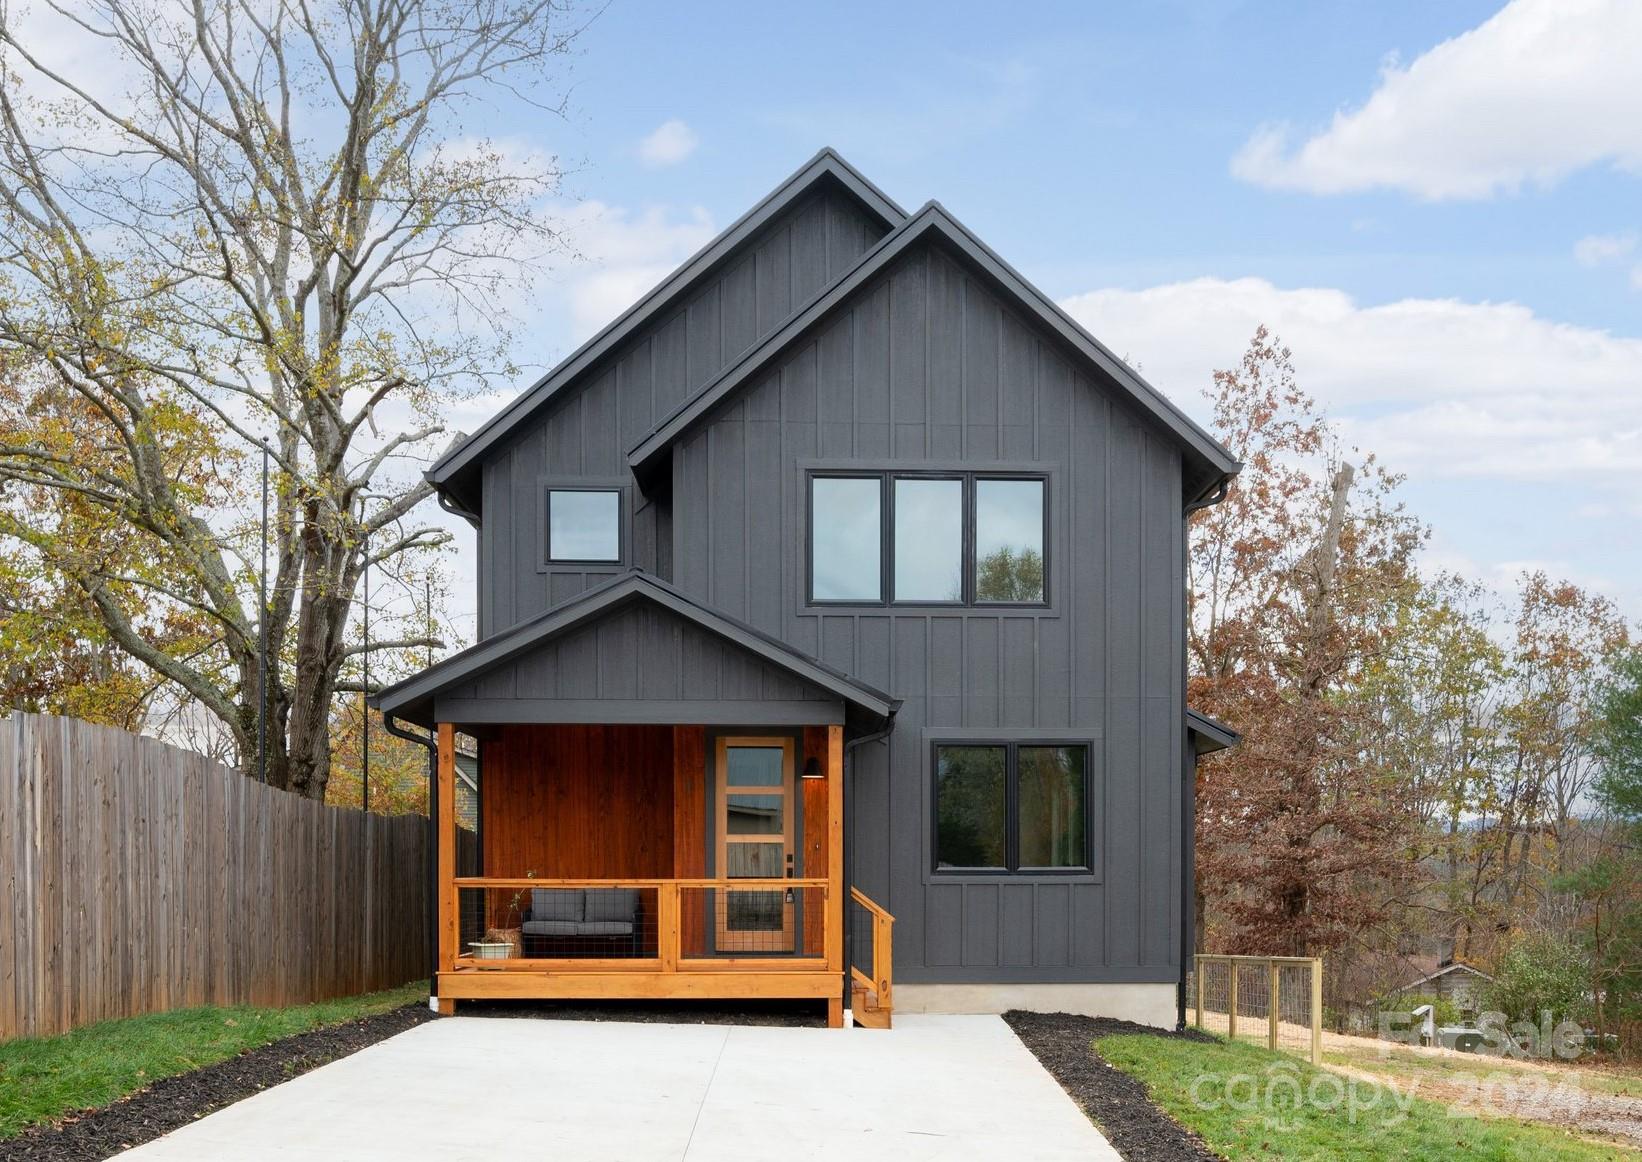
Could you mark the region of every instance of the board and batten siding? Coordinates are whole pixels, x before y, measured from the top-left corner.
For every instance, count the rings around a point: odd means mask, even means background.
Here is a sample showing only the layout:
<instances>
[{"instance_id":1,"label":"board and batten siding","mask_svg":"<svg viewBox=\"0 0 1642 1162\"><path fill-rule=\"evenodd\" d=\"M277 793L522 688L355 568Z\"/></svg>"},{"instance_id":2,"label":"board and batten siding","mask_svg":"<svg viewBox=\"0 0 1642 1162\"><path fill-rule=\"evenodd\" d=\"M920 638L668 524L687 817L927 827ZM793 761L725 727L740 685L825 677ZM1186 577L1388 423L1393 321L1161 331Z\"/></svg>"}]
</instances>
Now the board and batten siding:
<instances>
[{"instance_id":1,"label":"board and batten siding","mask_svg":"<svg viewBox=\"0 0 1642 1162\"><path fill-rule=\"evenodd\" d=\"M629 450L735 360L797 312L883 236L885 228L840 188L827 186L795 204L714 273L686 300L663 314L590 372L587 383L569 390L508 443L485 459L482 478L484 519L479 535L479 637L489 637L578 594L631 563L666 579L672 576L672 533L666 509L633 489L625 460ZM542 560L541 499L544 480L577 480L627 483L628 562L618 567L547 567Z\"/></svg>"},{"instance_id":2,"label":"board and batten siding","mask_svg":"<svg viewBox=\"0 0 1642 1162\"><path fill-rule=\"evenodd\" d=\"M1179 971L1183 622L1182 466L1177 446L1118 396L1075 367L1053 341L944 250L931 246L909 254L856 294L746 390L673 448L673 582L691 595L904 700L889 743L858 750L846 801L850 879L895 914L896 977L910 981L1174 981ZM804 473L815 466L900 467L1033 468L1050 473L1049 605L1046 609L806 606ZM1096 807L1093 875L944 877L932 872L930 739L963 736L1089 740Z\"/></svg>"},{"instance_id":3,"label":"board and batten siding","mask_svg":"<svg viewBox=\"0 0 1642 1162\"><path fill-rule=\"evenodd\" d=\"M727 707L740 707L741 721L795 725L843 721L843 709L836 696L797 677L671 611L636 601L437 695L434 713L439 720L469 723L550 722L702 723L720 720Z\"/></svg>"}]
</instances>

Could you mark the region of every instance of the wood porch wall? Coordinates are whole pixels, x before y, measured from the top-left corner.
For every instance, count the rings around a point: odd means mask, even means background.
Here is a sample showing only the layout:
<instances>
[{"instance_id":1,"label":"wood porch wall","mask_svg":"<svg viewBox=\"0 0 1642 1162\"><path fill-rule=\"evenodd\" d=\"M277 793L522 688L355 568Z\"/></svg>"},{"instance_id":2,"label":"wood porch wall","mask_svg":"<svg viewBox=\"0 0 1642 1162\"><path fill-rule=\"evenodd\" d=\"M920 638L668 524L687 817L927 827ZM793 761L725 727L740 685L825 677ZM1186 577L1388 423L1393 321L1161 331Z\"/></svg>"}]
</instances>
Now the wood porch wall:
<instances>
[{"instance_id":1,"label":"wood porch wall","mask_svg":"<svg viewBox=\"0 0 1642 1162\"><path fill-rule=\"evenodd\" d=\"M481 808L485 875L500 877L534 875L544 878L699 878L707 876L707 732L704 726L589 725L509 725L481 743ZM798 779L802 803L802 875L821 878L829 873L826 780ZM683 955L706 955L705 917L692 908L681 918ZM827 727L804 728L798 769L811 757L827 770ZM813 908L805 913L803 947L821 947L825 915Z\"/></svg>"}]
</instances>

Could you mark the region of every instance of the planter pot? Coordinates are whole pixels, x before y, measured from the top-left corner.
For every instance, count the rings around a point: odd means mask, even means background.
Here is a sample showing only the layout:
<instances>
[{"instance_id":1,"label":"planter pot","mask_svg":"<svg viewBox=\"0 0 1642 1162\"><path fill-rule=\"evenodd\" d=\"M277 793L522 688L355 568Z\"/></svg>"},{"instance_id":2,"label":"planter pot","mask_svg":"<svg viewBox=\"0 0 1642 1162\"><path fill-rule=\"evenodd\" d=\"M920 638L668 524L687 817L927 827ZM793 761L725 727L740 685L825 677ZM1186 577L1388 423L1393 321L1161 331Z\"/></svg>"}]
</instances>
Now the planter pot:
<instances>
[{"instance_id":1,"label":"planter pot","mask_svg":"<svg viewBox=\"0 0 1642 1162\"><path fill-rule=\"evenodd\" d=\"M497 960L509 958L513 950L513 945L509 942L474 942L469 945L473 957L477 960Z\"/></svg>"}]
</instances>

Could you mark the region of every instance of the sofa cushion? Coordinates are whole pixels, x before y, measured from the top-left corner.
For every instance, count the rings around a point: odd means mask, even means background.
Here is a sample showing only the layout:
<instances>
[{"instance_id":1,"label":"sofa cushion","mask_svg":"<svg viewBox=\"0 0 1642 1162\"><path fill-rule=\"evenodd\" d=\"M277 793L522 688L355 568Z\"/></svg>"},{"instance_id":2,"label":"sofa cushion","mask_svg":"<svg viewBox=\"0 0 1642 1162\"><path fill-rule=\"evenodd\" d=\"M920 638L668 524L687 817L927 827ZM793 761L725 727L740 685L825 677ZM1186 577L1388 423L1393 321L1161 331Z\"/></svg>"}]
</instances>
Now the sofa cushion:
<instances>
[{"instance_id":1,"label":"sofa cushion","mask_svg":"<svg viewBox=\"0 0 1642 1162\"><path fill-rule=\"evenodd\" d=\"M530 919L536 921L561 921L575 923L584 919L584 890L577 888L539 888L531 890Z\"/></svg>"},{"instance_id":2,"label":"sofa cushion","mask_svg":"<svg viewBox=\"0 0 1642 1162\"><path fill-rule=\"evenodd\" d=\"M521 927L522 934L530 936L575 936L581 934L579 930L586 925L578 921L564 920L537 920L533 919L524 921Z\"/></svg>"},{"instance_id":3,"label":"sofa cushion","mask_svg":"<svg viewBox=\"0 0 1642 1162\"><path fill-rule=\"evenodd\" d=\"M583 920L591 923L608 922L626 922L629 926L629 932L637 910L639 892L635 889L587 889Z\"/></svg>"},{"instance_id":4,"label":"sofa cushion","mask_svg":"<svg viewBox=\"0 0 1642 1162\"><path fill-rule=\"evenodd\" d=\"M584 921L576 926L578 936L629 936L633 934L634 926L631 922L613 921Z\"/></svg>"}]
</instances>

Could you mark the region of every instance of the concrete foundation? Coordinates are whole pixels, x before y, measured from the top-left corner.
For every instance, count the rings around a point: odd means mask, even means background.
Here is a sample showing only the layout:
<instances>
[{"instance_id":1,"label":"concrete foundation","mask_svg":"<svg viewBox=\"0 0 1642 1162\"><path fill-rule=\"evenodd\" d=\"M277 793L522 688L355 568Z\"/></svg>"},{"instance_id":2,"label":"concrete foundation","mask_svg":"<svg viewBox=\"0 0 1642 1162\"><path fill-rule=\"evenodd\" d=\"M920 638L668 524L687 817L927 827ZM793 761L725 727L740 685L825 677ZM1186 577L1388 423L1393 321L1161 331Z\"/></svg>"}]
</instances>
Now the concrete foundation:
<instances>
[{"instance_id":1,"label":"concrete foundation","mask_svg":"<svg viewBox=\"0 0 1642 1162\"><path fill-rule=\"evenodd\" d=\"M893 1001L895 1012L970 1014L999 1013L1014 1009L1042 1012L1065 1012L1122 1019L1172 1030L1177 1020L1177 990L1173 983L1004 984L928 984L896 982L894 986Z\"/></svg>"}]
</instances>

